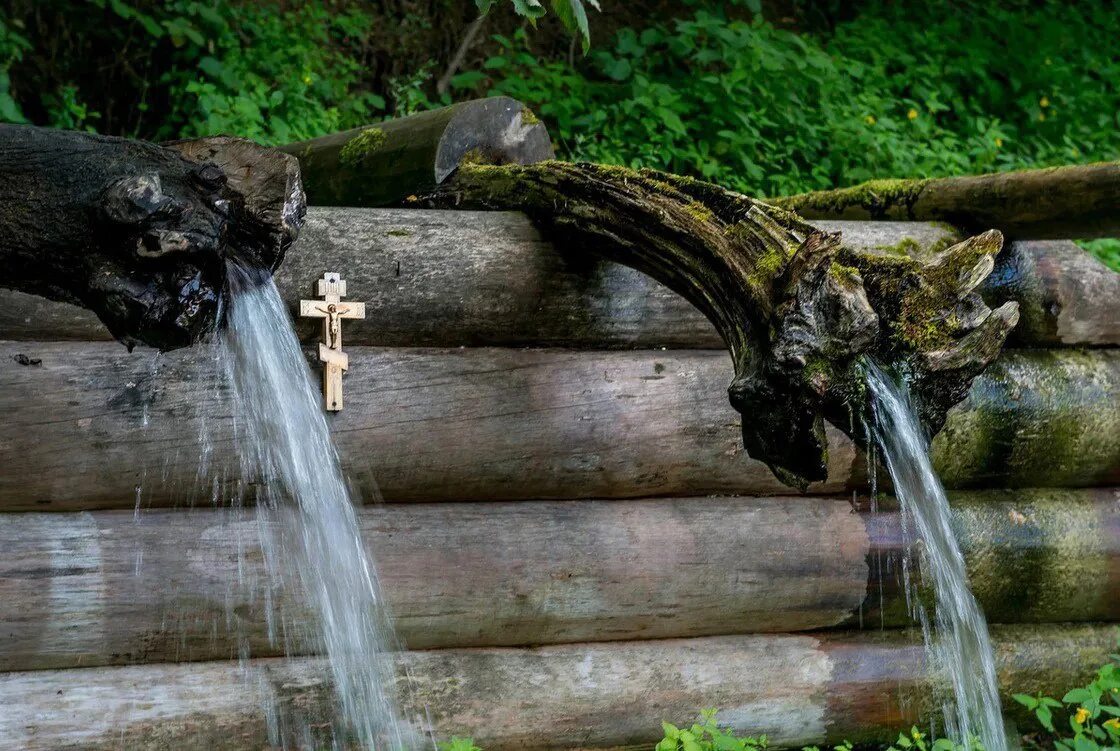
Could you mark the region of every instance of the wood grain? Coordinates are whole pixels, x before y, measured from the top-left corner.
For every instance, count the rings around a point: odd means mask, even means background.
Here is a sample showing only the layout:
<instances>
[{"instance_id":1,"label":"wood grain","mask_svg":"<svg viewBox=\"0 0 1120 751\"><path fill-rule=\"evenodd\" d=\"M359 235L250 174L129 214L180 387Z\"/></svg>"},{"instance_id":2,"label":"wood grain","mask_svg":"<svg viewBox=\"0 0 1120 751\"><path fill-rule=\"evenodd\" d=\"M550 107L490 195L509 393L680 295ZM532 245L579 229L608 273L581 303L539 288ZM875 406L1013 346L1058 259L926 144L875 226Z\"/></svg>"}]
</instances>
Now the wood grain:
<instances>
[{"instance_id":1,"label":"wood grain","mask_svg":"<svg viewBox=\"0 0 1120 751\"><path fill-rule=\"evenodd\" d=\"M361 527L404 645L413 649L523 645L815 630L838 627L877 629L911 625L899 565L906 545L898 513L853 513L849 498L740 498L425 504L397 504L363 509ZM0 527L0 671L260 657L321 652L314 642L269 636L269 618L294 634L311 633L314 621L302 593L269 579L260 542L262 531L252 509L7 515ZM954 526L965 552L973 587L991 622L1120 621L1120 492L1110 490L954 493Z\"/></svg>"},{"instance_id":2,"label":"wood grain","mask_svg":"<svg viewBox=\"0 0 1120 751\"><path fill-rule=\"evenodd\" d=\"M330 419L337 445L360 498L409 501L609 498L717 494L788 494L792 491L743 453L737 416L725 398L732 367L725 353L716 351L600 352L494 349L441 350L351 348L346 410ZM0 402L9 416L0 431L0 491L0 510L63 510L203 503L229 496L235 480L230 404L203 351L161 356L128 352L112 343L7 343L0 345ZM950 413L949 422L932 446L935 463L949 484L958 487L1106 486L1120 483L1120 352L1022 351L1008 354L974 384L970 397ZM837 431L831 431L830 479L811 488L817 494L863 487L867 463Z\"/></svg>"},{"instance_id":3,"label":"wood grain","mask_svg":"<svg viewBox=\"0 0 1120 751\"><path fill-rule=\"evenodd\" d=\"M884 632L859 635L764 635L570 645L529 649L503 648L407 652L398 656L400 669L411 674L408 714L427 713L438 739L467 735L490 751L651 746L660 736L662 719L685 725L704 707L719 707L718 722L747 735L766 734L777 748L838 741L889 741L918 717L931 695L916 634ZM302 725L324 746L323 727L332 706L325 667L319 659L261 660L23 672L0 675L0 749L15 751L206 750L255 751L295 740ZM993 632L1003 689L1054 694L1088 680L1116 643L1114 626L997 627ZM288 707L294 718L285 736L269 738L265 707Z\"/></svg>"}]
</instances>

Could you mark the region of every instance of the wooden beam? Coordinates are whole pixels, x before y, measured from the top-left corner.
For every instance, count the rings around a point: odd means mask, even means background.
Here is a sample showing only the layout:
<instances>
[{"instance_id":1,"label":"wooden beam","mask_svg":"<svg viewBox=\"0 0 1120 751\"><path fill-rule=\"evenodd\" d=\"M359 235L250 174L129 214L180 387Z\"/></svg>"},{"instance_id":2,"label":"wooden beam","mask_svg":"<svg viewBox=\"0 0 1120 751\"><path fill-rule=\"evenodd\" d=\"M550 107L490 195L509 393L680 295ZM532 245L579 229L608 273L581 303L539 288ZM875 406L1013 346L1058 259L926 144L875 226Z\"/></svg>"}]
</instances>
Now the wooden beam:
<instances>
[{"instance_id":1,"label":"wooden beam","mask_svg":"<svg viewBox=\"0 0 1120 751\"><path fill-rule=\"evenodd\" d=\"M849 498L744 498L401 504L365 508L360 521L401 639L411 649L528 645L849 628L905 627L911 624L901 580L905 542L897 512L853 513ZM286 644L269 636L269 622L283 622L292 633L312 633L313 616L300 593L270 583L254 511L197 510L7 515L0 524L0 635L0 671L277 656ZM992 623L1120 621L1120 510L1115 489L1090 491L1000 491L954 494L954 526L966 555L973 589ZM318 651L312 645L291 643L294 652Z\"/></svg>"},{"instance_id":2,"label":"wooden beam","mask_svg":"<svg viewBox=\"0 0 1120 751\"><path fill-rule=\"evenodd\" d=\"M1069 239L1119 236L1120 229L1120 161L957 177L922 179L876 180L852 187L773 199L774 203L797 212L809 219L879 219L921 221L944 221L959 226L978 229L996 228L1015 239Z\"/></svg>"},{"instance_id":3,"label":"wooden beam","mask_svg":"<svg viewBox=\"0 0 1120 751\"><path fill-rule=\"evenodd\" d=\"M297 156L310 203L327 206L375 207L396 204L410 195L426 192L445 180L464 161L500 164L527 164L553 158L553 148L545 125L523 104L504 95L470 101L280 147L283 152Z\"/></svg>"},{"instance_id":4,"label":"wooden beam","mask_svg":"<svg viewBox=\"0 0 1120 751\"><path fill-rule=\"evenodd\" d=\"M661 736L661 720L687 724L705 707L721 709L716 721L743 734L766 735L777 748L842 741L890 741L928 710L931 696L918 633L883 632L874 634L764 635L570 645L532 649L480 649L407 652L398 656L400 671L409 673L408 715L427 715L437 739L468 735L487 751L650 746ZM0 735L8 748L30 751L109 748L249 751L307 740L296 733L308 731L317 745L330 746L323 734L333 708L325 665L320 659L257 660L7 673L0 676ZM1056 694L1090 679L1115 645L1115 627L1062 625L995 628L993 633L1003 691ZM269 737L269 709L281 706L290 710L288 734ZM1023 719L1005 692L1006 710Z\"/></svg>"},{"instance_id":5,"label":"wooden beam","mask_svg":"<svg viewBox=\"0 0 1120 751\"><path fill-rule=\"evenodd\" d=\"M497 349L436 350L356 347L351 349L347 409L330 419L345 467L365 500L413 501L602 498L714 494L784 494L792 492L743 452L736 416L724 395L732 366L726 353L715 351L587 352ZM0 433L0 510L63 510L200 503L227 496L238 473L230 445L232 413L205 353L131 355L112 343L0 343L0 404L7 416ZM1120 353L1113 351L1072 352L1023 350L1006 355L976 382L969 398L950 413L948 424L932 445L935 463L952 487L1083 486L1120 484ZM814 493L834 493L866 485L866 460L831 428L830 479L811 488Z\"/></svg>"},{"instance_id":6,"label":"wooden beam","mask_svg":"<svg viewBox=\"0 0 1120 751\"><path fill-rule=\"evenodd\" d=\"M355 345L414 346L559 346L577 348L723 348L723 343L710 323L687 301L641 273L619 264L577 258L554 247L524 216L516 213L379 209L311 208L301 234L275 276L282 295L297 316L299 299L308 295L309 286L327 270L340 270L349 280L350 299L369 303L370 318L348 325L348 341ZM1021 321L1014 335L1021 346L1120 345L1120 277L1071 243L1014 243L1001 258L984 291L991 302L1019 301ZM111 338L95 316L84 309L9 290L0 290L0 340L98 340ZM943 227L924 222L818 222L827 231L841 231L846 243L900 254L942 246L955 235ZM299 330L305 342L314 341L319 327L302 321Z\"/></svg>"}]
</instances>

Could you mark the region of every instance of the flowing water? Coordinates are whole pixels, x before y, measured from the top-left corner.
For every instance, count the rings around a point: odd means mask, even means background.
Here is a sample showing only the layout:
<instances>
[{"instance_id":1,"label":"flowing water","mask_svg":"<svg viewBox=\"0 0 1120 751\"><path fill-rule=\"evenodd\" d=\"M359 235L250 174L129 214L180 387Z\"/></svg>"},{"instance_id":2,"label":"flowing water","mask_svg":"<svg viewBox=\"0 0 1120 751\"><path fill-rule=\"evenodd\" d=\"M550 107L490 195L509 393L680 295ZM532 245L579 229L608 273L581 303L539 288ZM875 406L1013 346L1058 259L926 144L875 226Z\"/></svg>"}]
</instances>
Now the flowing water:
<instances>
[{"instance_id":1,"label":"flowing water","mask_svg":"<svg viewBox=\"0 0 1120 751\"><path fill-rule=\"evenodd\" d=\"M946 494L931 464L927 445L907 390L871 362L865 375L872 399L874 421L873 434L885 460L901 509L907 542L920 541L923 553L922 577L933 587L936 612L933 628L918 597L913 592L907 567L907 591L912 609L921 623L932 662L949 680L953 696L944 706L945 722L949 737L967 746L972 738L978 738L987 751L1006 751L1008 747L1002 719L994 655L984 615L970 590L965 562L950 523L951 513Z\"/></svg>"},{"instance_id":2,"label":"flowing water","mask_svg":"<svg viewBox=\"0 0 1120 751\"><path fill-rule=\"evenodd\" d=\"M243 478L253 478L265 559L273 575L301 589L317 617L317 632L309 636L326 654L339 708L339 720L332 734L334 748L396 749L420 747L399 715L393 693L395 675L388 653L395 644L374 565L363 546L357 517L315 386L285 307L271 279L255 277L255 273L230 265L230 290L227 323L218 343L233 393L239 432L237 443Z\"/></svg>"}]
</instances>

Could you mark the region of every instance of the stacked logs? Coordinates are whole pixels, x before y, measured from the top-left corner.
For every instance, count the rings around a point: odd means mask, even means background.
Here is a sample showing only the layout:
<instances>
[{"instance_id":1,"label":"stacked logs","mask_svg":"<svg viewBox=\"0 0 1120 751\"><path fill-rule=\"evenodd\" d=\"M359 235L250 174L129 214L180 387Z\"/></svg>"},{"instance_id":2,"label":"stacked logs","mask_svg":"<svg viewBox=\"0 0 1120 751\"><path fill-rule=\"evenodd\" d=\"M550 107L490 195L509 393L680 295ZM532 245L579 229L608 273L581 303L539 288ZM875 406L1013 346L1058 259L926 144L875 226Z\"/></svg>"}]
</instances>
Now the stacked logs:
<instances>
[{"instance_id":1,"label":"stacked logs","mask_svg":"<svg viewBox=\"0 0 1120 751\"><path fill-rule=\"evenodd\" d=\"M467 734L487 749L606 748L651 744L664 720L687 723L701 708L718 706L720 722L784 745L885 739L926 711L931 693L919 635L910 627L900 563L908 553L898 513L885 497L876 511L868 507L869 460L833 430L829 479L796 496L743 452L737 416L725 397L732 366L708 320L668 290L626 267L568 256L516 213L314 207L276 280L292 308L325 269L343 272L351 299L366 301L367 318L348 323L347 409L330 419L344 462L365 507L359 516L400 633L400 691L412 710L425 709L439 738ZM278 616L297 634L311 617L300 594L268 579L253 510L234 508L233 428L221 384L198 353L128 354L85 311L0 290L0 398L8 417L0 427L0 701L0 749L261 748L269 743L268 700L305 715L312 726L331 710L329 679L314 643L284 642L271 627ZM1023 320L1011 349L976 382L933 443L976 594L992 622L1004 691L1057 693L1087 678L1107 657L1120 616L1120 440L1120 351L1120 279L1067 241L1010 243L986 289L990 301L1018 300ZM955 233L944 226L914 222L821 221L851 243L893 254L946 246Z\"/></svg>"}]
</instances>

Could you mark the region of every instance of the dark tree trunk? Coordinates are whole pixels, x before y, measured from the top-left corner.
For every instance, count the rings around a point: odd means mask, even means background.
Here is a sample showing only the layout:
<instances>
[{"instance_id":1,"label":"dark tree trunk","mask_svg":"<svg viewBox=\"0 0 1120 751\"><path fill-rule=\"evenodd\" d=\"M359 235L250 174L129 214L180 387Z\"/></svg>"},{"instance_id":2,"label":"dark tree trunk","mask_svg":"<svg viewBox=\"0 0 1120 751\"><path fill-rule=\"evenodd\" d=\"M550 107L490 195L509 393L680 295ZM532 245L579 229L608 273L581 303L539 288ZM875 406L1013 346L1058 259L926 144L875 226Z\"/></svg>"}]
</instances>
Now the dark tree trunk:
<instances>
[{"instance_id":1,"label":"dark tree trunk","mask_svg":"<svg viewBox=\"0 0 1120 751\"><path fill-rule=\"evenodd\" d=\"M91 308L118 339L130 346L139 341L166 350L193 343L215 326L227 259L233 258L268 271L274 270L297 233L306 206L293 158L237 139L218 138L160 146L145 142L26 126L0 125L0 285Z\"/></svg>"},{"instance_id":2,"label":"dark tree trunk","mask_svg":"<svg viewBox=\"0 0 1120 751\"><path fill-rule=\"evenodd\" d=\"M465 165L444 184L414 204L522 210L563 238L565 248L604 255L650 274L690 300L716 325L732 353L736 376L729 389L732 404L745 416L742 435L752 457L764 460L785 483L802 486L826 476L825 417L860 441L867 402L859 362L866 355L910 371L925 423L933 432L941 427L948 409L963 398L972 379L996 356L1018 317L1015 302L991 311L974 290L988 275L1003 241L999 232L986 232L924 259L844 249L840 235L819 232L794 214L708 183L666 174L599 165L547 162L528 166Z\"/></svg>"}]
</instances>

